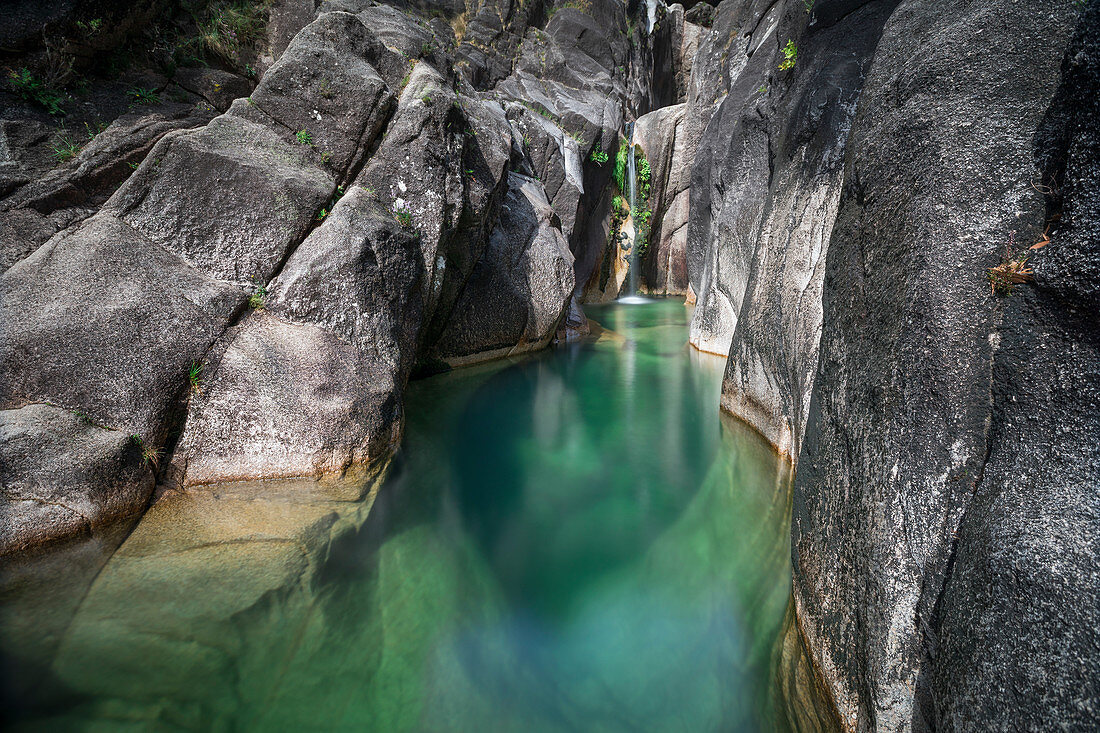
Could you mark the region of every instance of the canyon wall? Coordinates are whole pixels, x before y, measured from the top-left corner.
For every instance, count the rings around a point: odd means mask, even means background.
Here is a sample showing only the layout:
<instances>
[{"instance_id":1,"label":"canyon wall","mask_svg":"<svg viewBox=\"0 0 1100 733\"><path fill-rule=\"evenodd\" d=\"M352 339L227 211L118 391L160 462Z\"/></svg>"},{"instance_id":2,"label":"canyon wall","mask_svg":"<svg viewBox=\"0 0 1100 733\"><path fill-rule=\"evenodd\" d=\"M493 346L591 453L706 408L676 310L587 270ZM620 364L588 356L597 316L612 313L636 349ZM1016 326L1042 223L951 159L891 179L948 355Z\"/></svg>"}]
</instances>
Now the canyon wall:
<instances>
[{"instance_id":1,"label":"canyon wall","mask_svg":"<svg viewBox=\"0 0 1100 733\"><path fill-rule=\"evenodd\" d=\"M793 516L794 606L791 624L809 659L783 667L790 673L813 668L823 703L835 708L840 720L816 719L796 700L787 711L793 724L866 730L1093 727L1098 717L1097 557L1100 407L1097 304L1092 277L1100 248L1096 235L1096 7L1062 2L999 2L945 6L928 2L819 2L813 4L724 2L716 9L715 30L700 46L692 83L710 77L727 93L708 120L693 164L688 242L689 275L698 299L691 339L698 348L729 354L721 407L749 422L797 463ZM1030 268L1022 284L1006 283L1004 273Z\"/></svg>"}]
</instances>

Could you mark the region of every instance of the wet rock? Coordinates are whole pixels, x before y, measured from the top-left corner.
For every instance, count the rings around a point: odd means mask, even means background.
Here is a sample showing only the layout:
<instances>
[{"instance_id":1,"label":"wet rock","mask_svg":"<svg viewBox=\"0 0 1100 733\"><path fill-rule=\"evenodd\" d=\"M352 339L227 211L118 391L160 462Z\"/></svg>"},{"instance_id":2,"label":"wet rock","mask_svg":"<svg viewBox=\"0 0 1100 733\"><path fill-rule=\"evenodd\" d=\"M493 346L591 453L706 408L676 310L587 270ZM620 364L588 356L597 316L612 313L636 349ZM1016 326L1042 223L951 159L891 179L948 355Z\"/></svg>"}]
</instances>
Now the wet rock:
<instances>
[{"instance_id":1,"label":"wet rock","mask_svg":"<svg viewBox=\"0 0 1100 733\"><path fill-rule=\"evenodd\" d=\"M554 335L573 290L572 255L560 230L554 224L556 217L541 185L535 180L512 172L508 178L509 191L502 205L500 217L486 248L451 312L446 328L432 350L432 356L455 366L507 354L512 355L544 347Z\"/></svg>"}]
</instances>

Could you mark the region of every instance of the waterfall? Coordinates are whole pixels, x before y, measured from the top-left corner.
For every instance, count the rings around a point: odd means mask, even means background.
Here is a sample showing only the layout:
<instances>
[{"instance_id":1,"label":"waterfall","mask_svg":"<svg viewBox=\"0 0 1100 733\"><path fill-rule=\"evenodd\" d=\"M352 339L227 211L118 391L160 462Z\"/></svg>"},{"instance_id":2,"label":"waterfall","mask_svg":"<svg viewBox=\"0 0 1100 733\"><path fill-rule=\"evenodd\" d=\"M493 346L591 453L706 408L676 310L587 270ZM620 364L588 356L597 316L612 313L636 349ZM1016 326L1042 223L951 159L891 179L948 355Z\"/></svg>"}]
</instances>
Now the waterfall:
<instances>
[{"instance_id":1,"label":"waterfall","mask_svg":"<svg viewBox=\"0 0 1100 733\"><path fill-rule=\"evenodd\" d=\"M634 219L637 210L636 205L636 172L635 149L632 136L633 130L633 123L627 123L626 134L629 146L628 151L626 176L627 190L627 197L632 225L632 239L630 249L630 257L628 273L629 279L629 295L638 295L638 261L637 257L638 229L637 223Z\"/></svg>"}]
</instances>

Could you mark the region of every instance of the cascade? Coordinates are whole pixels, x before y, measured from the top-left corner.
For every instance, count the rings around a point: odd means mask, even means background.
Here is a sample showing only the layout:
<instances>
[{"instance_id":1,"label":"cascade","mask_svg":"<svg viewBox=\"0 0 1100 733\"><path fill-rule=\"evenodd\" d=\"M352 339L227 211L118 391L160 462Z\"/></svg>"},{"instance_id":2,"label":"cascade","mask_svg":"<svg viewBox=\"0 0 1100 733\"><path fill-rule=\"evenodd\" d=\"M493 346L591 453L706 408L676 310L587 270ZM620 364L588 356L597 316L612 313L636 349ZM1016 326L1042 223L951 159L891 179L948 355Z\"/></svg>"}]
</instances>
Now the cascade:
<instances>
[{"instance_id":1,"label":"cascade","mask_svg":"<svg viewBox=\"0 0 1100 733\"><path fill-rule=\"evenodd\" d=\"M633 296L638 294L637 229L637 223L634 219L636 212L636 169L635 150L632 136L633 128L633 123L627 123L628 152L626 176L627 198L631 220L633 225L631 229L630 258L628 274L629 280L629 295Z\"/></svg>"}]
</instances>

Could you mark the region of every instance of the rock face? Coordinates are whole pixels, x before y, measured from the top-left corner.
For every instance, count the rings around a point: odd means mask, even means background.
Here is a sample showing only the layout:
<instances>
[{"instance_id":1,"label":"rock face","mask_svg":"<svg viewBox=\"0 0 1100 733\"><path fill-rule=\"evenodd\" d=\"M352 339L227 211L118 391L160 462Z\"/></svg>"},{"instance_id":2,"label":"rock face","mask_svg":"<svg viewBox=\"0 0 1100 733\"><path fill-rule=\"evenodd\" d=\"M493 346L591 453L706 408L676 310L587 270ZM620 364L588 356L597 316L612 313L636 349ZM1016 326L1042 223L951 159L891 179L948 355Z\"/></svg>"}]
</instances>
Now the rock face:
<instances>
[{"instance_id":1,"label":"rock face","mask_svg":"<svg viewBox=\"0 0 1100 733\"><path fill-rule=\"evenodd\" d=\"M930 2L817 2L808 13L800 4L721 3L695 59L683 127L705 121L691 175L687 270L698 299L691 339L701 349L729 354L721 406L750 423L798 463L793 520L795 574L793 620L806 651L784 651L786 674L814 673L824 688L811 697L837 710L840 725L855 730L1094 727L1100 714L1096 646L1098 504L1096 435L1100 425L1095 286L1095 138L1096 10L1045 2L936 10ZM989 269L1025 254L1036 278L1007 297L990 294ZM813 715L804 701L793 701L787 716L801 727L839 724ZM996 52L973 58L978 38L995 39ZM1028 251L1051 226L1051 244Z\"/></svg>"},{"instance_id":2,"label":"rock face","mask_svg":"<svg viewBox=\"0 0 1100 733\"><path fill-rule=\"evenodd\" d=\"M642 274L647 292L670 295L684 295L688 286L686 239L690 208L690 163L693 159L698 140L689 138L684 124L687 104L680 104L656 110L639 118L633 130L634 143L642 148L651 170L651 189L649 203L652 214L649 224L649 246L642 264Z\"/></svg>"},{"instance_id":3,"label":"rock face","mask_svg":"<svg viewBox=\"0 0 1100 733\"><path fill-rule=\"evenodd\" d=\"M476 266L452 310L443 334L432 349L433 356L452 365L461 365L501 355L511 355L545 347L554 335L573 290L573 257L559 228L555 225L557 218L537 180L511 172L508 182L508 195L503 203L499 221L491 236L486 250Z\"/></svg>"},{"instance_id":4,"label":"rock face","mask_svg":"<svg viewBox=\"0 0 1100 733\"><path fill-rule=\"evenodd\" d=\"M4 327L0 337L2 383L5 551L88 531L145 507L157 473L174 485L335 472L384 459L400 439L402 391L416 364L457 363L545 345L558 329L574 289L573 256L541 182L508 170L574 171L578 193L595 166L579 153L535 163L496 95L482 95L455 71L453 32L390 7L334 2L296 35L246 100L217 97L235 78L181 71L177 84L229 109L207 124L193 115L131 117L83 151L74 164L33 184L15 181L16 194L3 202L13 234L4 254L13 265L0 279ZM564 14L555 27L574 42L592 22ZM604 100L588 143L614 141L601 122L612 107ZM139 167L105 203L103 191L128 173L139 159ZM74 209L71 215L41 223L59 207Z\"/></svg>"}]
</instances>

